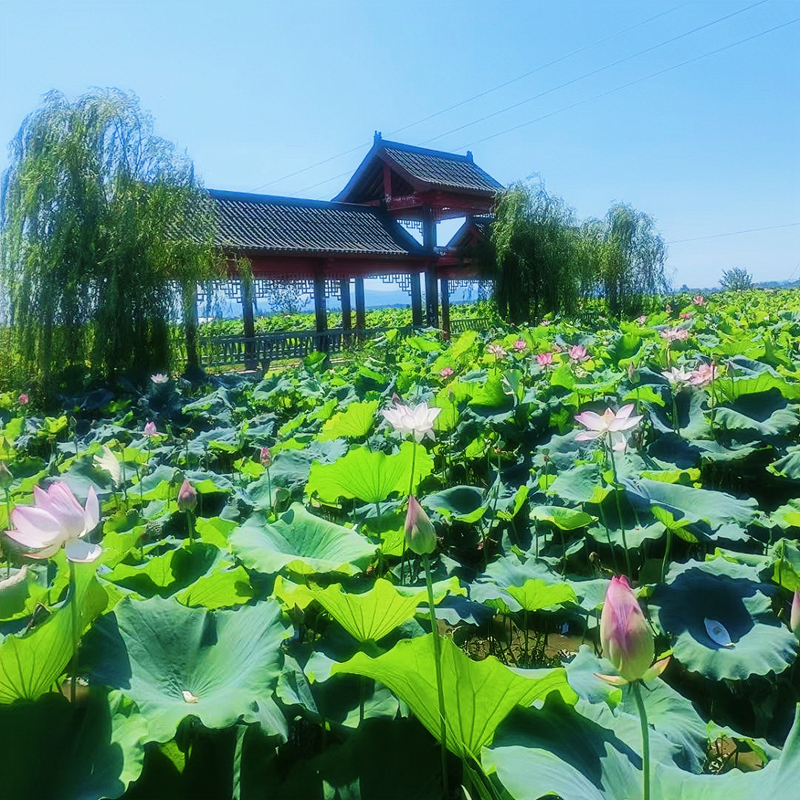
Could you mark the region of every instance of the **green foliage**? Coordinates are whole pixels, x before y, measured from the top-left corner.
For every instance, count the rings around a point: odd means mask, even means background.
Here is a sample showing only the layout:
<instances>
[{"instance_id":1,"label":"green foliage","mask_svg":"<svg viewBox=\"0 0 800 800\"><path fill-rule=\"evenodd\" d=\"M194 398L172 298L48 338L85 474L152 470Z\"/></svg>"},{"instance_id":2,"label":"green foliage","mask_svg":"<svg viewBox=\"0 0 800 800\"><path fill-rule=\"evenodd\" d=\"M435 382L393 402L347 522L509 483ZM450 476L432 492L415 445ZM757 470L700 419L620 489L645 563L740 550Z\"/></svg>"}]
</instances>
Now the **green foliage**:
<instances>
[{"instance_id":1,"label":"green foliage","mask_svg":"<svg viewBox=\"0 0 800 800\"><path fill-rule=\"evenodd\" d=\"M58 92L47 93L42 107L26 118L10 147L11 164L2 181L2 259L0 271L6 312L12 324L12 351L5 353L6 363L18 367L48 390L81 379L86 373L111 377L128 370L143 375L170 367L168 321L175 316L176 293L168 287L167 281L190 283L214 274L217 262L211 243L211 221L189 159L177 153L173 145L153 135L152 118L141 110L136 97L117 90L96 90L71 103Z\"/></svg>"}]
</instances>

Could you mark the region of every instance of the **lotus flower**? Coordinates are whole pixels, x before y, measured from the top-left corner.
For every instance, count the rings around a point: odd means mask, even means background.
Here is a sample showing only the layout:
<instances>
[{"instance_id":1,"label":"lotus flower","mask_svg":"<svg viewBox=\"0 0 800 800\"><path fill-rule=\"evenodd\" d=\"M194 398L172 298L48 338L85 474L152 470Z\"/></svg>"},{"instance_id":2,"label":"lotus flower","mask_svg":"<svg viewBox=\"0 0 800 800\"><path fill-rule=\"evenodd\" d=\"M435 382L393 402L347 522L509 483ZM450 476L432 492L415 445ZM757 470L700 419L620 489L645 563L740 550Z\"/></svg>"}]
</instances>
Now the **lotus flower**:
<instances>
[{"instance_id":1,"label":"lotus flower","mask_svg":"<svg viewBox=\"0 0 800 800\"><path fill-rule=\"evenodd\" d=\"M541 325L539 326L548 326L551 324L550 320L546 319L542 319L539 324Z\"/></svg>"},{"instance_id":2,"label":"lotus flower","mask_svg":"<svg viewBox=\"0 0 800 800\"><path fill-rule=\"evenodd\" d=\"M600 637L604 656L614 665L620 676L598 676L617 685L640 680L648 680L660 674L666 666L668 658L653 664L655 652L653 633L625 576L612 578L607 590L601 616L600 629Z\"/></svg>"},{"instance_id":3,"label":"lotus flower","mask_svg":"<svg viewBox=\"0 0 800 800\"><path fill-rule=\"evenodd\" d=\"M263 467L268 468L272 463L273 458L270 449L267 447L263 447L260 449L259 458L260 462Z\"/></svg>"},{"instance_id":4,"label":"lotus flower","mask_svg":"<svg viewBox=\"0 0 800 800\"><path fill-rule=\"evenodd\" d=\"M185 478L178 493L177 500L178 509L181 511L193 511L196 506L198 501L197 492L187 479Z\"/></svg>"},{"instance_id":5,"label":"lotus flower","mask_svg":"<svg viewBox=\"0 0 800 800\"><path fill-rule=\"evenodd\" d=\"M101 547L84 541L83 537L97 526L100 518L98 500L93 487L89 489L85 509L81 506L65 482L59 481L54 483L45 491L35 485L34 490L35 506L18 506L12 511L11 519L16 529L6 531L7 536L32 552L25 553L31 558L42 559L51 557L64 545L67 559L77 562L92 562L101 554Z\"/></svg>"},{"instance_id":6,"label":"lotus flower","mask_svg":"<svg viewBox=\"0 0 800 800\"><path fill-rule=\"evenodd\" d=\"M702 295L694 296L692 301L695 305L702 306L706 305L707 301L705 299Z\"/></svg>"},{"instance_id":7,"label":"lotus flower","mask_svg":"<svg viewBox=\"0 0 800 800\"><path fill-rule=\"evenodd\" d=\"M790 627L793 633L800 639L800 590L796 590L794 593L790 617Z\"/></svg>"},{"instance_id":8,"label":"lotus flower","mask_svg":"<svg viewBox=\"0 0 800 800\"><path fill-rule=\"evenodd\" d=\"M647 320L647 315L642 315L638 317L637 317L636 321L642 326L646 324Z\"/></svg>"},{"instance_id":9,"label":"lotus flower","mask_svg":"<svg viewBox=\"0 0 800 800\"><path fill-rule=\"evenodd\" d=\"M668 342L679 341L685 340L689 338L689 331L685 328L669 328L661 331L660 336Z\"/></svg>"},{"instance_id":10,"label":"lotus flower","mask_svg":"<svg viewBox=\"0 0 800 800\"><path fill-rule=\"evenodd\" d=\"M588 360L589 356L585 347L581 345L575 345L569 348L568 353L569 356L572 361L582 362L583 361Z\"/></svg>"},{"instance_id":11,"label":"lotus flower","mask_svg":"<svg viewBox=\"0 0 800 800\"><path fill-rule=\"evenodd\" d=\"M703 387L711 383L716 376L716 366L713 362L710 364L701 364L690 374L690 381L693 385Z\"/></svg>"},{"instance_id":12,"label":"lotus flower","mask_svg":"<svg viewBox=\"0 0 800 800\"><path fill-rule=\"evenodd\" d=\"M453 375L453 369L450 367L445 367L439 372L440 377L447 379Z\"/></svg>"},{"instance_id":13,"label":"lotus flower","mask_svg":"<svg viewBox=\"0 0 800 800\"><path fill-rule=\"evenodd\" d=\"M492 344L487 347L487 351L493 355L498 359L504 358L507 354L504 348L499 345Z\"/></svg>"},{"instance_id":14,"label":"lotus flower","mask_svg":"<svg viewBox=\"0 0 800 800\"><path fill-rule=\"evenodd\" d=\"M150 379L152 383L158 385L162 385L166 384L169 380L169 376L164 373L157 373L152 375Z\"/></svg>"},{"instance_id":15,"label":"lotus flower","mask_svg":"<svg viewBox=\"0 0 800 800\"><path fill-rule=\"evenodd\" d=\"M21 393L18 397L18 403L21 405L27 405L29 402L29 396L25 393Z\"/></svg>"},{"instance_id":16,"label":"lotus flower","mask_svg":"<svg viewBox=\"0 0 800 800\"><path fill-rule=\"evenodd\" d=\"M437 542L434 526L414 495L410 495L405 523L405 538L408 548L417 555L426 555L431 553L435 550Z\"/></svg>"},{"instance_id":17,"label":"lotus flower","mask_svg":"<svg viewBox=\"0 0 800 800\"><path fill-rule=\"evenodd\" d=\"M522 339L519 339L514 342L513 347L516 352L523 352L527 347L526 341Z\"/></svg>"},{"instance_id":18,"label":"lotus flower","mask_svg":"<svg viewBox=\"0 0 800 800\"><path fill-rule=\"evenodd\" d=\"M384 409L381 413L397 432L404 434L412 434L417 442L421 442L426 436L433 440L435 437L433 429L433 423L441 411L441 408L429 408L428 404L424 402L412 407L397 402L392 409Z\"/></svg>"},{"instance_id":19,"label":"lotus flower","mask_svg":"<svg viewBox=\"0 0 800 800\"><path fill-rule=\"evenodd\" d=\"M146 437L154 437L159 435L155 422L149 421L144 425L143 435Z\"/></svg>"},{"instance_id":20,"label":"lotus flower","mask_svg":"<svg viewBox=\"0 0 800 800\"><path fill-rule=\"evenodd\" d=\"M103 445L101 454L94 457L94 462L95 466L109 473L115 485L119 485L121 481L121 468L119 460L107 445Z\"/></svg>"},{"instance_id":21,"label":"lotus flower","mask_svg":"<svg viewBox=\"0 0 800 800\"><path fill-rule=\"evenodd\" d=\"M629 404L622 407L616 414L608 407L602 415L589 411L585 411L575 416L575 420L589 430L579 432L575 439L579 441L588 441L607 436L611 440L612 450L623 451L627 445L626 438L622 431L634 428L642 418L642 416L630 416L635 405Z\"/></svg>"},{"instance_id":22,"label":"lotus flower","mask_svg":"<svg viewBox=\"0 0 800 800\"><path fill-rule=\"evenodd\" d=\"M536 360L539 365L544 366L551 365L553 362L553 355L551 352L537 353Z\"/></svg>"},{"instance_id":23,"label":"lotus flower","mask_svg":"<svg viewBox=\"0 0 800 800\"><path fill-rule=\"evenodd\" d=\"M662 372L662 375L673 385L679 385L691 382L691 374L680 368L675 367L670 370Z\"/></svg>"}]
</instances>

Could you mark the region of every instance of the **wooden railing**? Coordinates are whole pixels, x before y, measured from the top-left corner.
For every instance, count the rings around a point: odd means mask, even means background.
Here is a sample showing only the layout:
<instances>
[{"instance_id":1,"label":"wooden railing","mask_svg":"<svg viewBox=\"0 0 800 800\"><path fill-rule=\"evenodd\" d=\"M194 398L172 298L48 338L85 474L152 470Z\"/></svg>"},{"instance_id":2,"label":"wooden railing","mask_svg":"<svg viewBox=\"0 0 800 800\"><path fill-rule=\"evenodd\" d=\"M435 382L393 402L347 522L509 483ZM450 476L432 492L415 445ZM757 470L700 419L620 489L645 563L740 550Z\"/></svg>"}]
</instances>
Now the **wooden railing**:
<instances>
[{"instance_id":1,"label":"wooden railing","mask_svg":"<svg viewBox=\"0 0 800 800\"><path fill-rule=\"evenodd\" d=\"M263 334L250 338L243 336L200 336L200 361L203 368L243 365L251 369L259 368L266 370L273 361L304 358L314 351L321 351L331 354L340 353L367 339L377 337L393 328L374 328L365 330L332 329L324 332L308 331ZM414 333L413 325L397 329L403 338Z\"/></svg>"},{"instance_id":2,"label":"wooden railing","mask_svg":"<svg viewBox=\"0 0 800 800\"><path fill-rule=\"evenodd\" d=\"M491 319L486 316L481 318L456 318L450 320L450 328L451 334L459 334L469 330L485 331L491 327Z\"/></svg>"}]
</instances>

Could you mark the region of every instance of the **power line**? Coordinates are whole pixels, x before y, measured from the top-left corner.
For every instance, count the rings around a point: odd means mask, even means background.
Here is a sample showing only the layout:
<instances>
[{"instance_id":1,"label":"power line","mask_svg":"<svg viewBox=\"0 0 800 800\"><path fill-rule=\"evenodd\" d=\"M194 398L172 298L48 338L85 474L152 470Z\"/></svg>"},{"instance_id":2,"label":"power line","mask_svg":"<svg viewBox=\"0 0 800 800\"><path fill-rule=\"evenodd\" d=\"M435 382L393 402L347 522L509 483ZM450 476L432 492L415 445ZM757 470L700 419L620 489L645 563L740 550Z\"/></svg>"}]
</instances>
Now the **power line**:
<instances>
[{"instance_id":1,"label":"power line","mask_svg":"<svg viewBox=\"0 0 800 800\"><path fill-rule=\"evenodd\" d=\"M551 117L584 104L604 97L650 79L740 45L799 22L800 17L790 21L708 52L634 80L630 82L593 96L576 102L534 119L519 124L461 146L457 150L465 149L498 137Z\"/></svg>"},{"instance_id":2,"label":"power line","mask_svg":"<svg viewBox=\"0 0 800 800\"><path fill-rule=\"evenodd\" d=\"M643 55L729 19L763 4L769 0L759 0L750 6L717 19L628 56L598 68L538 94L486 115L480 118L464 124L422 142L421 144L427 144L459 131L488 120L541 98L553 92L574 84Z\"/></svg>"},{"instance_id":3,"label":"power line","mask_svg":"<svg viewBox=\"0 0 800 800\"><path fill-rule=\"evenodd\" d=\"M781 225L769 226L732 232L703 236L679 240L674 240L665 244L672 244L697 241L738 235L761 231L800 226L800 222Z\"/></svg>"},{"instance_id":4,"label":"power line","mask_svg":"<svg viewBox=\"0 0 800 800\"><path fill-rule=\"evenodd\" d=\"M553 65L586 51L598 45L636 29L681 8L690 2L684 2L632 26L605 37L536 68L483 91L455 104L389 132L386 136L391 136L404 131L463 106L471 102L508 86ZM369 147L370 143L359 145L277 179L272 180L256 187L250 191L254 192L304 173L317 167L351 154L365 147Z\"/></svg>"}]
</instances>

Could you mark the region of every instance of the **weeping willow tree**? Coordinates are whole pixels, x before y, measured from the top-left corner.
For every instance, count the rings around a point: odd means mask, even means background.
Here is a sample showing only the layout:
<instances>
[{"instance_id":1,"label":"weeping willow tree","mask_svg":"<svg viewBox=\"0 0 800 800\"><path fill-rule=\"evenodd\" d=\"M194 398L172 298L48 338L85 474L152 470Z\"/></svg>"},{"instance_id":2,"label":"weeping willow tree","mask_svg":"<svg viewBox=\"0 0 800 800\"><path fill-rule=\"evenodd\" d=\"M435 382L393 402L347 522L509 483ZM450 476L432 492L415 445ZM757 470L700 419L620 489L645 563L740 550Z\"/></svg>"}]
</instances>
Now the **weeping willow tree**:
<instances>
[{"instance_id":1,"label":"weeping willow tree","mask_svg":"<svg viewBox=\"0 0 800 800\"><path fill-rule=\"evenodd\" d=\"M657 232L654 220L645 213L637 211L627 204L617 203L612 206L607 214L600 258L602 266L600 276L601 288L610 312L616 316L635 316L651 306L660 296L671 289L665 271L667 250L662 236Z\"/></svg>"},{"instance_id":2,"label":"weeping willow tree","mask_svg":"<svg viewBox=\"0 0 800 800\"><path fill-rule=\"evenodd\" d=\"M495 297L500 315L515 323L526 322L548 312L570 312L574 310L578 289L578 283L575 271L576 225L574 213L561 199L547 193L542 183L533 186L520 183L511 186L499 199L492 228L492 241L495 247L496 277Z\"/></svg>"},{"instance_id":3,"label":"weeping willow tree","mask_svg":"<svg viewBox=\"0 0 800 800\"><path fill-rule=\"evenodd\" d=\"M169 326L181 298L177 286L189 286L218 272L220 263L212 243L212 218L188 158L176 152L174 145L154 135L152 118L141 110L136 96L117 90L95 90L70 103L60 92L47 93L41 107L27 117L9 147L11 164L0 185L2 253L0 267L4 323L8 323L15 364L48 390L89 375L110 379L121 373L145 374L170 368Z\"/></svg>"}]
</instances>

